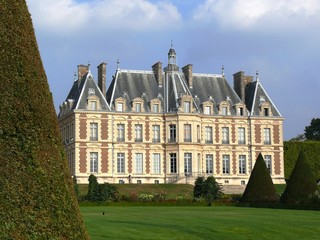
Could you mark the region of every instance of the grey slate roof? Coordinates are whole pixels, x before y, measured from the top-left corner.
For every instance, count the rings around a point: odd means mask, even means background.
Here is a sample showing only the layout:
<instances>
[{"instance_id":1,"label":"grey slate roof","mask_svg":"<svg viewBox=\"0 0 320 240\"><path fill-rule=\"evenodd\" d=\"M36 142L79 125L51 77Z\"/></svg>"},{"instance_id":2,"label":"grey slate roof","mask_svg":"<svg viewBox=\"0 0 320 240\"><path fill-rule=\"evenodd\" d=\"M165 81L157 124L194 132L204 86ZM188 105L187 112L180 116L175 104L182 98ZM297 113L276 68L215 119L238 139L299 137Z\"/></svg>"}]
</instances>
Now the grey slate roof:
<instances>
[{"instance_id":1,"label":"grey slate roof","mask_svg":"<svg viewBox=\"0 0 320 240\"><path fill-rule=\"evenodd\" d=\"M263 102L267 102L270 104L273 117L274 116L281 116L281 114L278 110L265 90L259 80L256 81L251 83L246 86L245 93L245 101L247 108L249 111L251 116L259 116L259 107Z\"/></svg>"}]
</instances>

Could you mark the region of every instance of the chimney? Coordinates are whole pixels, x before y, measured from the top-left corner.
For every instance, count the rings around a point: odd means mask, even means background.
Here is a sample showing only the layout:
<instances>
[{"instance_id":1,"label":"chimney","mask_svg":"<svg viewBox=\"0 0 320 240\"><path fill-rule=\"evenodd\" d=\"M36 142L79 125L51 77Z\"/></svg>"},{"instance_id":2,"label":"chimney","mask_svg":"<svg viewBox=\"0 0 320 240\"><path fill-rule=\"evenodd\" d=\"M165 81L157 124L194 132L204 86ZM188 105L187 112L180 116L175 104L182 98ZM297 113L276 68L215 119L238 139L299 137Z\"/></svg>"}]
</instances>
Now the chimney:
<instances>
[{"instance_id":1,"label":"chimney","mask_svg":"<svg viewBox=\"0 0 320 240\"><path fill-rule=\"evenodd\" d=\"M103 62L104 63L102 63L97 67L98 69L98 85L104 97L106 97L106 66L107 64Z\"/></svg>"},{"instance_id":2,"label":"chimney","mask_svg":"<svg viewBox=\"0 0 320 240\"><path fill-rule=\"evenodd\" d=\"M160 62L155 63L152 67L152 69L154 73L156 79L158 83L158 86L161 87L162 87L163 83L162 72L162 63Z\"/></svg>"},{"instance_id":3,"label":"chimney","mask_svg":"<svg viewBox=\"0 0 320 240\"><path fill-rule=\"evenodd\" d=\"M83 76L87 73L88 73L89 69L89 66L85 65L81 65L83 64L77 66L78 68L78 80L81 80Z\"/></svg>"},{"instance_id":4,"label":"chimney","mask_svg":"<svg viewBox=\"0 0 320 240\"><path fill-rule=\"evenodd\" d=\"M234 79L234 89L235 91L243 102L245 102L245 89L248 84L252 82L253 78L252 76L245 76L243 71L240 71L234 74L233 73Z\"/></svg>"},{"instance_id":5,"label":"chimney","mask_svg":"<svg viewBox=\"0 0 320 240\"><path fill-rule=\"evenodd\" d=\"M183 74L184 74L188 84L189 88L193 88L192 75L192 69L193 65L191 64L189 64L187 65L182 68Z\"/></svg>"}]
</instances>

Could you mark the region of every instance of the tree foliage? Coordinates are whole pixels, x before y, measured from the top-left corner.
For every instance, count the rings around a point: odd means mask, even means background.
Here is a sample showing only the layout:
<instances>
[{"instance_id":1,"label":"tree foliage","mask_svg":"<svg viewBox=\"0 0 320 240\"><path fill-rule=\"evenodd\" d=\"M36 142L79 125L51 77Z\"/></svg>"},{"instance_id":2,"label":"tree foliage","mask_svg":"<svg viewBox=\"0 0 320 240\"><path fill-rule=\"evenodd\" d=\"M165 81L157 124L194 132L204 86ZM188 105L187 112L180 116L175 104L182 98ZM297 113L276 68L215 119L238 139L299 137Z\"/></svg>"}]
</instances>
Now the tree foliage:
<instances>
[{"instance_id":1,"label":"tree foliage","mask_svg":"<svg viewBox=\"0 0 320 240\"><path fill-rule=\"evenodd\" d=\"M61 138L56 114L44 69L42 63L37 44L32 23L25 0L0 0L0 51L1 55L0 70L0 155L0 239L88 239L79 209L68 167Z\"/></svg>"},{"instance_id":2,"label":"tree foliage","mask_svg":"<svg viewBox=\"0 0 320 240\"><path fill-rule=\"evenodd\" d=\"M320 118L313 118L311 121L310 125L305 127L305 136L307 140L316 141L320 141Z\"/></svg>"},{"instance_id":3,"label":"tree foliage","mask_svg":"<svg viewBox=\"0 0 320 240\"><path fill-rule=\"evenodd\" d=\"M287 181L287 185L285 190L281 197L281 202L286 203L311 203L313 196L317 190L316 178L314 176L310 168L303 151L301 151L298 158L289 180Z\"/></svg>"},{"instance_id":4,"label":"tree foliage","mask_svg":"<svg viewBox=\"0 0 320 240\"><path fill-rule=\"evenodd\" d=\"M211 207L212 202L216 200L220 199L223 194L221 190L221 186L220 184L216 182L215 178L213 176L209 176L205 181L203 177L198 177L195 182L194 191L194 197L197 198L201 197L205 199L207 202L209 207L210 205Z\"/></svg>"},{"instance_id":5,"label":"tree foliage","mask_svg":"<svg viewBox=\"0 0 320 240\"><path fill-rule=\"evenodd\" d=\"M240 201L243 202L255 203L256 202L273 202L277 201L278 197L277 197L275 188L272 181L270 174L267 168L264 159L260 152L257 159L253 169L249 180L245 190Z\"/></svg>"},{"instance_id":6,"label":"tree foliage","mask_svg":"<svg viewBox=\"0 0 320 240\"><path fill-rule=\"evenodd\" d=\"M101 184L99 184L96 177L92 174L91 174L88 179L89 181L88 192L86 198L86 200L94 202L102 202L108 200L110 200L115 201L117 198L118 191L116 187L111 185L107 183Z\"/></svg>"}]
</instances>

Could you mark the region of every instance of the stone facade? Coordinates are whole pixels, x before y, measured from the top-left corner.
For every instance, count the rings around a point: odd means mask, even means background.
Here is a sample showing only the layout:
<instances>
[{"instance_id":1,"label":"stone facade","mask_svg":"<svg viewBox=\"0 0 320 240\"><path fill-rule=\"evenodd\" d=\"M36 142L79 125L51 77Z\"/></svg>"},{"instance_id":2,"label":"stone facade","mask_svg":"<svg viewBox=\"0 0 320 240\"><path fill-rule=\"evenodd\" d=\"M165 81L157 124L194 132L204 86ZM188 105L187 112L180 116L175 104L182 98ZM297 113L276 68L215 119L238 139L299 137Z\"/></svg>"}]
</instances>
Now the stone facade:
<instances>
[{"instance_id":1,"label":"stone facade","mask_svg":"<svg viewBox=\"0 0 320 240\"><path fill-rule=\"evenodd\" d=\"M204 75L192 74L192 65L187 65L180 73L177 66L167 67L162 73L162 65L159 61L153 67L153 71L145 73L135 71L134 74L141 74L141 78L152 78L148 74L153 76L152 80L160 89L158 95L149 93L148 88L135 96L131 90L121 92L117 87L121 87L121 69L118 70L106 94L100 86L105 86L104 80L98 79L99 85L95 84L89 68L87 74L82 73L85 66L81 65L80 75L70 92L65 102L60 106L59 121L71 173L77 176L79 183L87 183L89 175L93 174L97 177L99 182L120 183L194 183L196 177L213 175L222 185L245 185L248 181L252 169L259 152L264 156L274 183L284 183L283 142L283 119L278 111L262 87L260 81L253 82L252 77L244 76L242 72L235 74L235 85L238 90L230 91L234 96L228 96L222 101L218 101L218 93L214 93L203 101L198 100L199 96L186 88L197 90L198 83ZM181 87L174 85L172 91L179 89L186 89L175 96L176 108L171 108L169 100L171 91L168 87L171 83L169 77L172 72L182 77ZM209 75L213 78L225 79L223 75ZM75 95L76 91L88 92L87 97L83 94ZM255 84L250 94L250 84ZM115 96L118 89L122 95ZM138 85L129 87L134 88L140 89ZM171 51L169 58L176 53ZM255 103L259 97L260 105ZM103 72L98 73L105 78Z\"/></svg>"}]
</instances>

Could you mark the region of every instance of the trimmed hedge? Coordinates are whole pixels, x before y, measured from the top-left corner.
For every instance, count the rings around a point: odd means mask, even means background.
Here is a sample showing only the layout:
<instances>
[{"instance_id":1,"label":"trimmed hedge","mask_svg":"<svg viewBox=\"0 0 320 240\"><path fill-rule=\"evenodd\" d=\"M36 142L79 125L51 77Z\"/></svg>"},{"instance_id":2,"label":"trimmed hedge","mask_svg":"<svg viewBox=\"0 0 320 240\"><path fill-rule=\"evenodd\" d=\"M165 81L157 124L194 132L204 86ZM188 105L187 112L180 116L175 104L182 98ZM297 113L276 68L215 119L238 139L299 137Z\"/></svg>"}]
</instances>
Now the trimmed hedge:
<instances>
[{"instance_id":1,"label":"trimmed hedge","mask_svg":"<svg viewBox=\"0 0 320 240\"><path fill-rule=\"evenodd\" d=\"M285 178L288 179L290 178L292 172L298 158L300 152L302 149L304 153L307 161L316 179L320 179L320 142L312 141L308 141L304 142L284 142L284 162Z\"/></svg>"},{"instance_id":2,"label":"trimmed hedge","mask_svg":"<svg viewBox=\"0 0 320 240\"><path fill-rule=\"evenodd\" d=\"M0 50L1 54L0 69L0 163L0 239L89 239L84 226L68 169L56 115L46 76L40 56L31 19L25 0L0 0Z\"/></svg>"}]
</instances>

